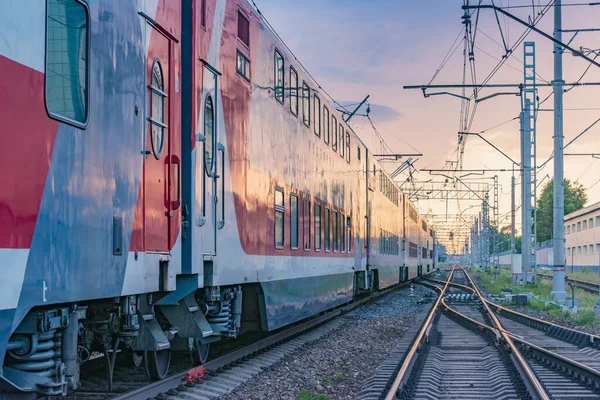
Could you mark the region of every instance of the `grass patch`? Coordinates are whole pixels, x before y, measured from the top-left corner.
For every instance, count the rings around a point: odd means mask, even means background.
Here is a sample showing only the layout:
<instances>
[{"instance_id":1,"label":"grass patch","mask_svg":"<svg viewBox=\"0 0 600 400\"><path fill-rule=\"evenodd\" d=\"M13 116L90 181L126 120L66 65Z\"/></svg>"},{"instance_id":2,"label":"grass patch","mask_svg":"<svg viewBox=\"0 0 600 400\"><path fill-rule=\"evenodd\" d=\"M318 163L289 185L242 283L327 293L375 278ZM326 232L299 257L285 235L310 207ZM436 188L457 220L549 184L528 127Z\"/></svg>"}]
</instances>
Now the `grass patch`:
<instances>
[{"instance_id":1,"label":"grass patch","mask_svg":"<svg viewBox=\"0 0 600 400\"><path fill-rule=\"evenodd\" d=\"M600 327L600 319L595 313L594 309L598 296L594 294L586 292L581 289L575 288L575 298L578 302L578 312L574 314L569 313L554 305L550 304L546 306L545 301L551 301L552 283L551 279L538 278L537 285L529 284L525 286L519 285L512 285L512 280L509 269L501 269L496 276L492 273L486 273L482 271L473 271L472 276L486 292L495 295L500 295L503 289L511 289L514 294L527 292L531 293L538 297L540 300L532 298L528 300L527 307L539 311L547 311L550 316L559 320L575 322L584 326L591 326ZM590 280L590 276L595 274L597 279L597 274L585 270L578 273L581 277L576 279ZM565 288L570 296L571 292L570 289L567 285ZM582 277L587 275L586 279Z\"/></svg>"},{"instance_id":2,"label":"grass patch","mask_svg":"<svg viewBox=\"0 0 600 400\"><path fill-rule=\"evenodd\" d=\"M598 273L585 268L584 267L582 271L576 271L570 272L568 267L566 268L568 277L573 279L591 282L598 283L600 282L600 277Z\"/></svg>"},{"instance_id":3,"label":"grass patch","mask_svg":"<svg viewBox=\"0 0 600 400\"><path fill-rule=\"evenodd\" d=\"M309 389L302 388L299 395L298 400L329 400L329 396L325 394L320 394L316 393L312 390L307 390Z\"/></svg>"}]
</instances>

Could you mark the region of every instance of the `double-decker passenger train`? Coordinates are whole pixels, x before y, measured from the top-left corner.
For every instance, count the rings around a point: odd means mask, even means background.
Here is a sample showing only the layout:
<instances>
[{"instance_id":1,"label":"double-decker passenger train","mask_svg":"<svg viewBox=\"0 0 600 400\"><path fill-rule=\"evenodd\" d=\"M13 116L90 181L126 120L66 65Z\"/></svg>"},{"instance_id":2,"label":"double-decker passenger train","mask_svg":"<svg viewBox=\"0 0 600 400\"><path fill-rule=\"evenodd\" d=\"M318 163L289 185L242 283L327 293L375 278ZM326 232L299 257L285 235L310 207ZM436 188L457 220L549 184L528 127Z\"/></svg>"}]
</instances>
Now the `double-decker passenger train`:
<instances>
[{"instance_id":1,"label":"double-decker passenger train","mask_svg":"<svg viewBox=\"0 0 600 400\"><path fill-rule=\"evenodd\" d=\"M362 292L381 289L415 277L435 266L435 233L367 149L322 90L257 11L245 0L3 0L0 15L0 169L0 365L0 391L7 398L61 395L80 386L80 367L94 351L113 356L119 349L144 358L149 378L159 380L167 375L172 351L191 352L198 363L205 361L211 343L252 330L272 331L348 302ZM115 357L106 357L112 369Z\"/></svg>"}]
</instances>

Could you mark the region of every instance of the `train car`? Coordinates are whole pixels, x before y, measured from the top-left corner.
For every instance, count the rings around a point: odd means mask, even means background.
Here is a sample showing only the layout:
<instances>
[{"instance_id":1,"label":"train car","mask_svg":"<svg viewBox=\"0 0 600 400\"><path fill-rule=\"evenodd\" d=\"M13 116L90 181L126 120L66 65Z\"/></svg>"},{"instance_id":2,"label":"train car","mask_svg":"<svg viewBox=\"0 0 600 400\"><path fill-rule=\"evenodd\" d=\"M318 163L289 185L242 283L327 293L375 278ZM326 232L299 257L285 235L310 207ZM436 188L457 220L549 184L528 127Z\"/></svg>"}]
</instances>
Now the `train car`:
<instances>
[{"instance_id":1,"label":"train car","mask_svg":"<svg viewBox=\"0 0 600 400\"><path fill-rule=\"evenodd\" d=\"M0 283L0 398L59 396L80 386L80 367L94 351L105 355L111 377L117 351L125 352L138 364L143 357L149 378L157 380L167 376L172 351L189 352L197 364L206 361L211 343L252 330L272 331L351 301L359 292L380 289L421 274L420 215L374 159L325 93L268 24L246 0L140 0L132 3L115 0L48 0L29 3L18 0L5 0L0 18L0 114L7 125L2 131L0 203L0 250L7 273Z\"/></svg>"}]
</instances>

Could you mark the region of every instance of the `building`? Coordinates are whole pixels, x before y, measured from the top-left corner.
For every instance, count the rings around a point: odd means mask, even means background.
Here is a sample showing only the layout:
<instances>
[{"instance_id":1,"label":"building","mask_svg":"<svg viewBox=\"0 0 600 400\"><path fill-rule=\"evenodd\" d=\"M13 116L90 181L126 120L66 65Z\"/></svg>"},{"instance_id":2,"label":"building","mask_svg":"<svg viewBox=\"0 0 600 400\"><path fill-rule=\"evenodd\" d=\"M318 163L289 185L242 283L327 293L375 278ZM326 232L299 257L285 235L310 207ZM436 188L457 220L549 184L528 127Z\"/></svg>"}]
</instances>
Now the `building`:
<instances>
[{"instance_id":1,"label":"building","mask_svg":"<svg viewBox=\"0 0 600 400\"><path fill-rule=\"evenodd\" d=\"M600 201L569 214L565 215L566 262L566 265L575 267L596 266L600 266Z\"/></svg>"}]
</instances>

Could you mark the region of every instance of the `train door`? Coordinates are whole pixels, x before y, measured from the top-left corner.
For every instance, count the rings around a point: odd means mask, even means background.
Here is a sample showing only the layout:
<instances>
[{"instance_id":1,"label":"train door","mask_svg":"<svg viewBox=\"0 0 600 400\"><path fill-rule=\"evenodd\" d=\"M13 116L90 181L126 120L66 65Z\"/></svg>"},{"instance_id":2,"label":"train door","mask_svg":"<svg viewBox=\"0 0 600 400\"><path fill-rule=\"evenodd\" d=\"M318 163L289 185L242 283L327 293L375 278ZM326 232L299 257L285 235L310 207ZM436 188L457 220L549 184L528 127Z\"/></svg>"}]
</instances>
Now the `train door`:
<instances>
[{"instance_id":1,"label":"train door","mask_svg":"<svg viewBox=\"0 0 600 400\"><path fill-rule=\"evenodd\" d=\"M204 224L201 230L202 253L206 260L217 255L217 231L220 227L219 212L222 206L222 200L218 188L219 179L223 176L221 169L223 150L218 144L218 88L219 72L208 64L203 63L203 94L201 100L202 105L199 123L203 148L202 171L203 218Z\"/></svg>"},{"instance_id":2,"label":"train door","mask_svg":"<svg viewBox=\"0 0 600 400\"><path fill-rule=\"evenodd\" d=\"M171 200L174 196L178 199L178 189L176 181L179 177L178 158L170 155L170 134L169 123L171 114L170 109L171 48L171 41L159 31L150 24L146 22L146 31L149 45L146 64L147 101L145 111L146 126L144 160L144 240L146 252L163 253L169 253L170 218L173 207Z\"/></svg>"}]
</instances>

